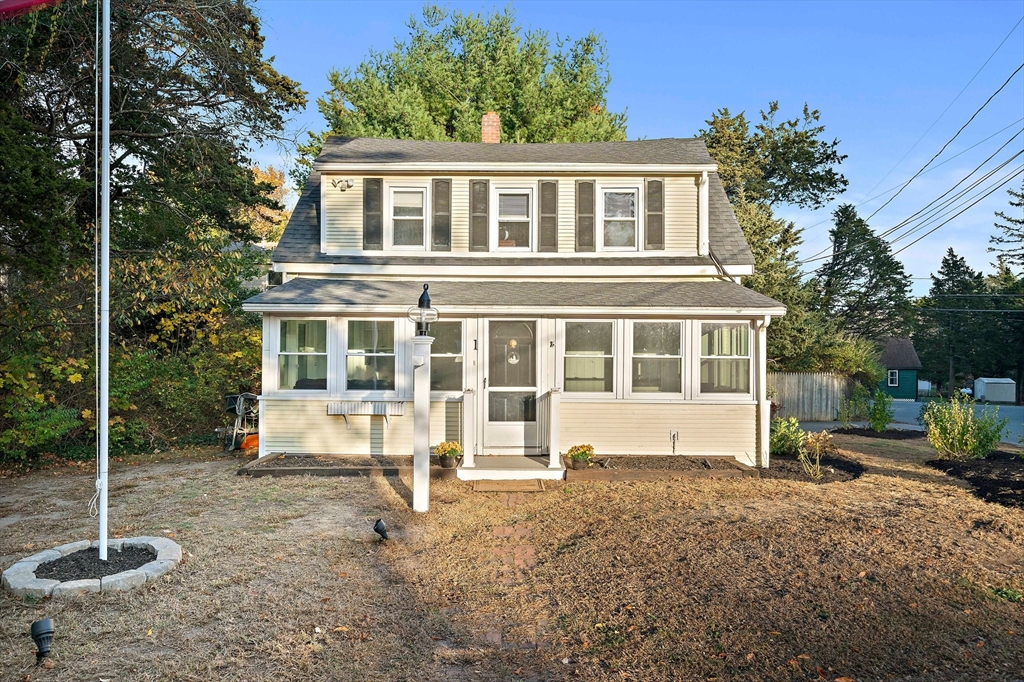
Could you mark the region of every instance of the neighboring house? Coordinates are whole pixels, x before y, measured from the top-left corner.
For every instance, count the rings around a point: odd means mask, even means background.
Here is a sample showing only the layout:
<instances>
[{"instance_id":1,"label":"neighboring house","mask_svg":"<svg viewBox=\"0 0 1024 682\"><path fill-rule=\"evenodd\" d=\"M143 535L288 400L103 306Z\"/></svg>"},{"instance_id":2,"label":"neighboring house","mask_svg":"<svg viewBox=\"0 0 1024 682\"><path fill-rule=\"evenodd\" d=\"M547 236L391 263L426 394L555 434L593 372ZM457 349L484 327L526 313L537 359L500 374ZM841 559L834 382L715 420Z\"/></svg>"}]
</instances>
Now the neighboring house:
<instances>
[{"instance_id":1,"label":"neighboring house","mask_svg":"<svg viewBox=\"0 0 1024 682\"><path fill-rule=\"evenodd\" d=\"M886 370L886 376L880 381L879 388L897 400L916 400L918 389L918 372L922 366L912 342L909 338L898 338L894 337L888 339L880 359L881 363Z\"/></svg>"},{"instance_id":2,"label":"neighboring house","mask_svg":"<svg viewBox=\"0 0 1024 682\"><path fill-rule=\"evenodd\" d=\"M441 321L432 325L430 444L458 439L465 451L460 478L560 478L564 471L559 455L575 444L591 443L599 455L726 455L751 465L767 466L769 410L765 394L765 329L785 306L740 285L754 262L703 141L695 138L600 143L502 144L484 126L485 143L465 143L329 137L271 260L284 283L246 301L244 310L263 313L263 393L261 397L260 452L404 455L412 454L412 324L407 317L426 284ZM484 117L496 132L496 114Z\"/></svg>"}]
</instances>

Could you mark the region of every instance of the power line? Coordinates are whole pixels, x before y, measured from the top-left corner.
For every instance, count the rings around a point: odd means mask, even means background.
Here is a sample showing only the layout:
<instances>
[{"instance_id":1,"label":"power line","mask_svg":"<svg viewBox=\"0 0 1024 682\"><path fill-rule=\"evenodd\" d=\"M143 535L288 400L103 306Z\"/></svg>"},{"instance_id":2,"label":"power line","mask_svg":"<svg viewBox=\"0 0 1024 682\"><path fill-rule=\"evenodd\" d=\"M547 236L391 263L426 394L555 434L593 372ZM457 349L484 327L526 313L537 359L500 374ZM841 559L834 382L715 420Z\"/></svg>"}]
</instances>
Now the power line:
<instances>
[{"instance_id":1,"label":"power line","mask_svg":"<svg viewBox=\"0 0 1024 682\"><path fill-rule=\"evenodd\" d=\"M1024 19L1023 15L1006 35L1004 38L975 73L968 82L912 146L890 170L866 193L869 194L872 192L896 169L927 135L955 103L972 83L1014 32Z\"/></svg>"},{"instance_id":2,"label":"power line","mask_svg":"<svg viewBox=\"0 0 1024 682\"><path fill-rule=\"evenodd\" d=\"M940 150L893 195L867 218L869 220L891 202L925 170L960 134L963 130L967 128L980 112L985 109L990 102L999 94L1024 67L1023 62L991 96L983 104L954 135L953 137L944 144Z\"/></svg>"}]
</instances>

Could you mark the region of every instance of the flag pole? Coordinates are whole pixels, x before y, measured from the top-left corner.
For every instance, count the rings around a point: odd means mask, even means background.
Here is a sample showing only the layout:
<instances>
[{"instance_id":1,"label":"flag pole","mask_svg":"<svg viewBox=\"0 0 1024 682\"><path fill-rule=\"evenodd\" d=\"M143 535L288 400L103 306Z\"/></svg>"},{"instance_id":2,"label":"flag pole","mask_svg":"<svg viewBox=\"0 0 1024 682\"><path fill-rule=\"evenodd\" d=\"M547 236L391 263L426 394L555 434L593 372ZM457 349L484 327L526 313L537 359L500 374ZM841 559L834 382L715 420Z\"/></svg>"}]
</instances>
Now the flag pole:
<instances>
[{"instance_id":1,"label":"flag pole","mask_svg":"<svg viewBox=\"0 0 1024 682\"><path fill-rule=\"evenodd\" d=\"M99 413L97 423L98 432L99 470L96 486L99 497L99 559L107 561L108 528L109 378L110 252L110 53L110 10L111 0L103 0L102 22L102 115L101 208L100 327L99 378Z\"/></svg>"}]
</instances>

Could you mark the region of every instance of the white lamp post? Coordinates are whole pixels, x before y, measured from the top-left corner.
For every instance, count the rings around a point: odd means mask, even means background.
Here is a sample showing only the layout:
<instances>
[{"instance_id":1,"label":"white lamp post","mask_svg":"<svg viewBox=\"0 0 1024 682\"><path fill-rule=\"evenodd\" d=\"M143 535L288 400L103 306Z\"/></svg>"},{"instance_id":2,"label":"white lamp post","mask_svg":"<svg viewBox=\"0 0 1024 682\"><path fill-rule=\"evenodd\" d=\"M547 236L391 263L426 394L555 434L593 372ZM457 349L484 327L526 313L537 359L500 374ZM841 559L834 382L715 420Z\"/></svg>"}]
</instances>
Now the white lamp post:
<instances>
[{"instance_id":1,"label":"white lamp post","mask_svg":"<svg viewBox=\"0 0 1024 682\"><path fill-rule=\"evenodd\" d=\"M412 360L414 375L414 424L413 447L414 464L413 481L413 512L427 512L429 507L429 471L430 351L433 339L429 334L429 325L438 319L438 311L431 307L427 284L425 284L417 306L409 309L408 314L410 320L416 323L416 335L413 339Z\"/></svg>"}]
</instances>

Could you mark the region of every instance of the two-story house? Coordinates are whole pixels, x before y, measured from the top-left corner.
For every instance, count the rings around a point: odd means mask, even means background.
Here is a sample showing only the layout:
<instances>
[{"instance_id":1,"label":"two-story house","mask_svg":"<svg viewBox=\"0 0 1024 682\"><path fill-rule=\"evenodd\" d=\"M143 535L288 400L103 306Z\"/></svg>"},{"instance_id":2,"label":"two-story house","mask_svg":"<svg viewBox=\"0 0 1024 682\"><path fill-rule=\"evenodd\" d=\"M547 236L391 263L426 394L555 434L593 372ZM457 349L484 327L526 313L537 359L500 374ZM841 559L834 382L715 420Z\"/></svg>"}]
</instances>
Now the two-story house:
<instances>
[{"instance_id":1,"label":"two-story house","mask_svg":"<svg viewBox=\"0 0 1024 682\"><path fill-rule=\"evenodd\" d=\"M284 283L246 301L245 310L263 313L263 392L260 405L260 455L273 452L412 455L412 323L407 316L426 283L441 320L431 325L431 443L458 439L465 449L460 478L560 478L564 471L559 455L575 444L591 443L599 455L728 455L750 465L768 466L769 409L765 391L765 329L785 306L740 285L755 262L701 139L667 139L601 143L499 144L495 114L486 114L481 144L336 137L327 140L272 259Z\"/></svg>"}]
</instances>

